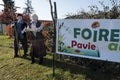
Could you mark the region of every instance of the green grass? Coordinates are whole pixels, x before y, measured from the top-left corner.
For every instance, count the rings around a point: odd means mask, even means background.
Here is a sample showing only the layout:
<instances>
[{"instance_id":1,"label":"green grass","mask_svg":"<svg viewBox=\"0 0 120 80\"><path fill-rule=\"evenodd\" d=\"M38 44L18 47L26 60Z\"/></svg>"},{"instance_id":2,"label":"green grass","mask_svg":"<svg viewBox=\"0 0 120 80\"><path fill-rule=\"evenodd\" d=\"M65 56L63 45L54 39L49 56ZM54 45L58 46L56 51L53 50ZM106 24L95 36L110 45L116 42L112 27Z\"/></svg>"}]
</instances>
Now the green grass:
<instances>
[{"instance_id":1,"label":"green grass","mask_svg":"<svg viewBox=\"0 0 120 80\"><path fill-rule=\"evenodd\" d=\"M73 64L68 63L70 62L64 61L55 60L55 75L53 78L53 61L51 53L48 53L46 57L45 55L44 62L44 63L40 65L38 64L38 59L36 59L37 62L34 64L30 64L31 61L30 56L29 56L25 59L26 58L22 58L22 50L20 50L20 54L21 58L13 58L13 48L9 48L9 46L13 41L13 39L7 39L7 36L3 35L0 35L0 80L117 80L116 76L113 76L112 73L106 73L99 71L95 71L86 66L79 65ZM27 54L29 55L29 53Z\"/></svg>"}]
</instances>

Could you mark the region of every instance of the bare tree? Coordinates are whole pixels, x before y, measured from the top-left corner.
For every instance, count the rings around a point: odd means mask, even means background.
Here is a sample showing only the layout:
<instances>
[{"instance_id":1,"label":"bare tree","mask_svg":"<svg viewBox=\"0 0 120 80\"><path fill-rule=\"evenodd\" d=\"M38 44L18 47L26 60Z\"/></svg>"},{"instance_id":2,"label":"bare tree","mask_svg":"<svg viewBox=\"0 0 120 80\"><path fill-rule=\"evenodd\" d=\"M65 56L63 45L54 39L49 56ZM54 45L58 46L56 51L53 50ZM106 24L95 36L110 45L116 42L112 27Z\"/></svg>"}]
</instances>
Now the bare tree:
<instances>
[{"instance_id":1,"label":"bare tree","mask_svg":"<svg viewBox=\"0 0 120 80\"><path fill-rule=\"evenodd\" d=\"M31 4L32 3L31 0L27 0L27 2L25 3L27 7L25 9L25 14L26 12L29 16L34 10Z\"/></svg>"},{"instance_id":2,"label":"bare tree","mask_svg":"<svg viewBox=\"0 0 120 80\"><path fill-rule=\"evenodd\" d=\"M89 18L87 19L93 18L98 19L102 18L101 19L103 18L108 19L113 19L120 18L120 0L110 0L110 2L112 6L112 9L111 6L106 5L104 1L99 1L99 3L102 7L104 9L100 10L102 9L98 9L100 8L96 5L88 6L89 9L90 7L90 11L88 12L82 11L78 11L80 12L76 14L74 13L75 14L70 14L70 12L67 16L66 14L66 18L70 18L74 19L78 18L77 19L83 18L81 19L85 18L83 19Z\"/></svg>"}]
</instances>

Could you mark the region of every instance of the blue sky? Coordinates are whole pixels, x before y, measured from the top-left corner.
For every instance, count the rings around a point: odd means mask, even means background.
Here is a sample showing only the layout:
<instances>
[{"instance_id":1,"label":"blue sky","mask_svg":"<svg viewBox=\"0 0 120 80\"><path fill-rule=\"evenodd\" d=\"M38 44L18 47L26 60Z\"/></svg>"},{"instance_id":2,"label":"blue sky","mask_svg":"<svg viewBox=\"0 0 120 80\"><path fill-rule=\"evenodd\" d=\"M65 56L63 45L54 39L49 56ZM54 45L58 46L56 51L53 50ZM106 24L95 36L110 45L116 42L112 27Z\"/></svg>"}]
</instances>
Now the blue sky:
<instances>
[{"instance_id":1,"label":"blue sky","mask_svg":"<svg viewBox=\"0 0 120 80\"><path fill-rule=\"evenodd\" d=\"M57 8L57 14L59 19L60 17L60 19L65 17L66 14L71 13L75 13L84 9L86 11L90 10L89 9L88 6L95 5L100 6L98 7L102 8L100 4L99 5L99 1L103 1L107 3L104 4L109 6L110 5L110 1L108 0L52 0L52 2L56 2ZM53 19L51 17L50 8L49 1L47 0L30 0L32 1L32 5L34 9L36 14L38 15L40 20L49 20ZM24 10L23 8L26 7L25 2L28 0L13 0L15 1L15 5L22 8L18 9L17 8L17 12L18 12L22 13ZM0 5L0 12L3 8L2 5L1 7ZM2 0L0 0L0 4L4 3L2 1Z\"/></svg>"}]
</instances>

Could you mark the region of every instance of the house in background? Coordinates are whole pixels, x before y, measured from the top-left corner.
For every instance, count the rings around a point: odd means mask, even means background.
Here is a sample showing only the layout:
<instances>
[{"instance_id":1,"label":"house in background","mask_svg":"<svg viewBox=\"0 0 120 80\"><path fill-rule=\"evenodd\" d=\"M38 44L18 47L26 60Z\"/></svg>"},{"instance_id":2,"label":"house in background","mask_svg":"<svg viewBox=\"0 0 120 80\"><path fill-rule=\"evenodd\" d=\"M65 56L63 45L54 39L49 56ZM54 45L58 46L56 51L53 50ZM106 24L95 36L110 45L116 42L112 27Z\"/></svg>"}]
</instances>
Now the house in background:
<instances>
[{"instance_id":1,"label":"house in background","mask_svg":"<svg viewBox=\"0 0 120 80\"><path fill-rule=\"evenodd\" d=\"M22 13L15 13L15 16L14 17L10 15L7 15L5 16L3 15L3 13L0 13L0 34L7 34L8 31L7 30L8 28L7 28L7 25L8 23L11 23L12 20L14 20L17 21L17 16L18 14L22 14L23 15L23 21L27 23L30 21L30 18L28 14L24 13L23 14ZM50 21L50 20L38 20L41 21L42 23L45 27L52 27L52 26L50 26L50 24L53 24L53 21ZM10 18L6 18L6 16ZM12 19L12 20L11 19Z\"/></svg>"},{"instance_id":2,"label":"house in background","mask_svg":"<svg viewBox=\"0 0 120 80\"><path fill-rule=\"evenodd\" d=\"M0 24L0 33L2 33L2 24Z\"/></svg>"},{"instance_id":3,"label":"house in background","mask_svg":"<svg viewBox=\"0 0 120 80\"><path fill-rule=\"evenodd\" d=\"M4 23L0 23L0 34L7 34L8 30L7 32L7 25ZM53 21L47 20L38 20L41 21L43 25L47 28L48 27L49 28L54 26L49 26L53 24Z\"/></svg>"},{"instance_id":4,"label":"house in background","mask_svg":"<svg viewBox=\"0 0 120 80\"><path fill-rule=\"evenodd\" d=\"M6 24L4 24L0 23L0 34L6 34Z\"/></svg>"}]
</instances>

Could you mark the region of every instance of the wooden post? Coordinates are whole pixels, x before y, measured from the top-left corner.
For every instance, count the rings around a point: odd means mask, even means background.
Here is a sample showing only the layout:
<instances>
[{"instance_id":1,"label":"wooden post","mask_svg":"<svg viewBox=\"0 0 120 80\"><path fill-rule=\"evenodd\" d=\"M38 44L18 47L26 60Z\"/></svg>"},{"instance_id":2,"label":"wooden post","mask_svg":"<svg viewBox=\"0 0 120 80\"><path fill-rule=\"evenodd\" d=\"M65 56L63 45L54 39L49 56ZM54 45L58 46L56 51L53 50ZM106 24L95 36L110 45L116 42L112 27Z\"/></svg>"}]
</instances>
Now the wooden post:
<instances>
[{"instance_id":1,"label":"wooden post","mask_svg":"<svg viewBox=\"0 0 120 80\"><path fill-rule=\"evenodd\" d=\"M51 14L54 25L54 38L53 39L54 43L54 47L53 60L53 78L55 75L55 60L56 48L56 27L57 17L57 13L56 2L54 2L54 10L53 12L53 8L51 0L49 0L51 10Z\"/></svg>"},{"instance_id":2,"label":"wooden post","mask_svg":"<svg viewBox=\"0 0 120 80\"><path fill-rule=\"evenodd\" d=\"M56 2L54 2L54 11L55 9L54 14L54 41L53 39L54 43L54 51L55 51L53 55L53 78L55 75L55 61L56 49L56 29L57 17L57 13Z\"/></svg>"}]
</instances>

